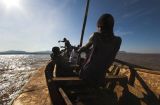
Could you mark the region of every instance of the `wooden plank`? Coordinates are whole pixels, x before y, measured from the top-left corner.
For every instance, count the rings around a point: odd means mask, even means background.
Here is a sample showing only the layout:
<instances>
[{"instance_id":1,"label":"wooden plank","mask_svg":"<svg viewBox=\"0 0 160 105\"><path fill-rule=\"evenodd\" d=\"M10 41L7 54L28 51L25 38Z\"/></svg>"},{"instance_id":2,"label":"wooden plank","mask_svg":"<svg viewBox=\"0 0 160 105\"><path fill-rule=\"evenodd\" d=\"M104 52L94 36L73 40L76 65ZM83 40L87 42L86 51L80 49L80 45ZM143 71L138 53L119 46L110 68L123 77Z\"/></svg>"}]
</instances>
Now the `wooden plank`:
<instances>
[{"instance_id":1,"label":"wooden plank","mask_svg":"<svg viewBox=\"0 0 160 105\"><path fill-rule=\"evenodd\" d=\"M15 98L11 104L12 105L51 105L51 102L47 102L45 101L50 101L48 98L47 100L48 96L48 91L45 78L44 73L45 67L43 67L41 68L35 72L35 73L29 80L22 89L18 96Z\"/></svg>"},{"instance_id":2,"label":"wooden plank","mask_svg":"<svg viewBox=\"0 0 160 105\"><path fill-rule=\"evenodd\" d=\"M73 105L71 101L70 100L67 95L62 88L59 88L59 91L63 98L66 104L67 105Z\"/></svg>"},{"instance_id":3,"label":"wooden plank","mask_svg":"<svg viewBox=\"0 0 160 105\"><path fill-rule=\"evenodd\" d=\"M52 79L54 80L52 81L69 81L70 80L74 81L78 81L82 80L78 77L56 77Z\"/></svg>"},{"instance_id":4,"label":"wooden plank","mask_svg":"<svg viewBox=\"0 0 160 105\"><path fill-rule=\"evenodd\" d=\"M78 77L56 77L51 80L56 81L81 81L83 80ZM127 76L123 75L108 75L108 77L107 75L105 79L108 80L121 79L127 78Z\"/></svg>"},{"instance_id":5,"label":"wooden plank","mask_svg":"<svg viewBox=\"0 0 160 105\"><path fill-rule=\"evenodd\" d=\"M53 78L53 82L56 83L60 84L65 86L65 85L69 86L72 85L76 86L77 85L86 85L85 81L84 81L78 77L55 77L57 78ZM105 84L107 84L109 82L114 83L118 82L123 85L126 85L128 83L128 79L127 76L123 75L108 75L105 80L106 81Z\"/></svg>"}]
</instances>

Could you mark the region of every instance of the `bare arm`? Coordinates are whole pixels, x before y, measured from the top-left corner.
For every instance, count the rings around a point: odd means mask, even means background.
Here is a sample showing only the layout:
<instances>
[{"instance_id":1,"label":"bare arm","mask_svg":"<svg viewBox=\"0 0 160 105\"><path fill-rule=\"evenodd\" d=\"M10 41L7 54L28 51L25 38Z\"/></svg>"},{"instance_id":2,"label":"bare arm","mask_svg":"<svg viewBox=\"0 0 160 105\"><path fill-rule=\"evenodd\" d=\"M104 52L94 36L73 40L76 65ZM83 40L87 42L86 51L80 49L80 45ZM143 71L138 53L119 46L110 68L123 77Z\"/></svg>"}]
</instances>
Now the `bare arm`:
<instances>
[{"instance_id":1,"label":"bare arm","mask_svg":"<svg viewBox=\"0 0 160 105\"><path fill-rule=\"evenodd\" d=\"M87 44L80 48L79 52L81 52L85 51L91 47L93 43L93 41L94 33L90 38Z\"/></svg>"}]
</instances>

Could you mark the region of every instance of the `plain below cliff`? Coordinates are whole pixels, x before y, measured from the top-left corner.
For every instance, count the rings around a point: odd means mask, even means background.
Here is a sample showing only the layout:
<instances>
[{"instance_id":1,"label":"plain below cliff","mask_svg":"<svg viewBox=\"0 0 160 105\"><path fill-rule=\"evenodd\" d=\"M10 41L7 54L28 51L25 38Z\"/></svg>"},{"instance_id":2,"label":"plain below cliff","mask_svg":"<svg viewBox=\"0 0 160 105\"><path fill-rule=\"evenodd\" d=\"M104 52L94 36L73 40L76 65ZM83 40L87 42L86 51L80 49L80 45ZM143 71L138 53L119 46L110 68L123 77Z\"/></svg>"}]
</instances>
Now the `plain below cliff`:
<instances>
[{"instance_id":1,"label":"plain below cliff","mask_svg":"<svg viewBox=\"0 0 160 105\"><path fill-rule=\"evenodd\" d=\"M133 64L142 66L147 68L151 68L149 69L160 71L160 54L147 54L133 53L123 52L119 52L116 58L123 61Z\"/></svg>"}]
</instances>

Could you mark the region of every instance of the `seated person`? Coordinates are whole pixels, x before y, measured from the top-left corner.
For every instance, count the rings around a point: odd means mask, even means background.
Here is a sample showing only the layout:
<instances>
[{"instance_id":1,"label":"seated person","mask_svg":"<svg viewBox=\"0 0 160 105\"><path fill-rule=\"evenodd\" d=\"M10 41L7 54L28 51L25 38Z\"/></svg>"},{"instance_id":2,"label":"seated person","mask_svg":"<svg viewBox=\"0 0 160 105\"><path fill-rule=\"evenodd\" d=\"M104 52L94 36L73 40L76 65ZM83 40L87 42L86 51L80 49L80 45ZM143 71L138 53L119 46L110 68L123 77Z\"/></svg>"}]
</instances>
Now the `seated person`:
<instances>
[{"instance_id":1,"label":"seated person","mask_svg":"<svg viewBox=\"0 0 160 105\"><path fill-rule=\"evenodd\" d=\"M59 47L53 47L52 50L53 53L50 55L52 60L52 63L53 61L55 65L56 63L56 76L62 77L69 76L75 76L75 74L72 69L70 62L68 62L67 58L66 60L64 56L62 56L60 51Z\"/></svg>"},{"instance_id":2,"label":"seated person","mask_svg":"<svg viewBox=\"0 0 160 105\"><path fill-rule=\"evenodd\" d=\"M100 85L104 83L105 78L107 70L111 65L114 61L116 55L120 47L121 43L121 38L117 36L115 36L113 30L114 24L114 20L112 15L108 14L103 14L99 19L97 23L98 32L94 32L92 36L90 37L89 41L86 45L81 48L80 48L79 52L87 51L87 50L91 48L91 50L89 56L86 61L86 62L82 68L81 67L80 74L80 78L81 78L86 81L87 81L92 84Z\"/></svg>"},{"instance_id":3,"label":"seated person","mask_svg":"<svg viewBox=\"0 0 160 105\"><path fill-rule=\"evenodd\" d=\"M67 54L67 57L69 57L72 50L72 46L69 41L69 40L66 39L68 38L63 38L63 41L57 41L60 42L64 42L64 47Z\"/></svg>"}]
</instances>

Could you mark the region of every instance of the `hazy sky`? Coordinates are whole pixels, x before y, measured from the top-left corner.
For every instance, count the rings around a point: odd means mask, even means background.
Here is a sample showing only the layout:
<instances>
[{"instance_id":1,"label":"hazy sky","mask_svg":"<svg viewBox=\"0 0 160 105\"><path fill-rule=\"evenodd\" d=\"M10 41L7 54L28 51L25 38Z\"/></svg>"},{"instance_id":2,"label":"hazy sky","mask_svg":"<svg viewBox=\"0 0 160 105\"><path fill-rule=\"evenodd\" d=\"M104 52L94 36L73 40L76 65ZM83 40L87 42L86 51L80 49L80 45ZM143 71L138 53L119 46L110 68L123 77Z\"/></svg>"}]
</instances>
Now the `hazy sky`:
<instances>
[{"instance_id":1,"label":"hazy sky","mask_svg":"<svg viewBox=\"0 0 160 105\"><path fill-rule=\"evenodd\" d=\"M46 50L51 50L52 46L57 46L61 45L56 42L64 37L70 40L73 45L79 44L80 35L82 26L83 19L86 2L86 0L0 0L0 51L13 50L37 51ZM91 0L88 18L84 39L84 43L86 43L89 37L92 33L96 31L96 24L98 17L104 13L110 13L114 16L115 20L115 26L114 30L116 35L121 36L123 41L122 43L121 50L130 52L151 53L160 53L160 0Z\"/></svg>"}]
</instances>

